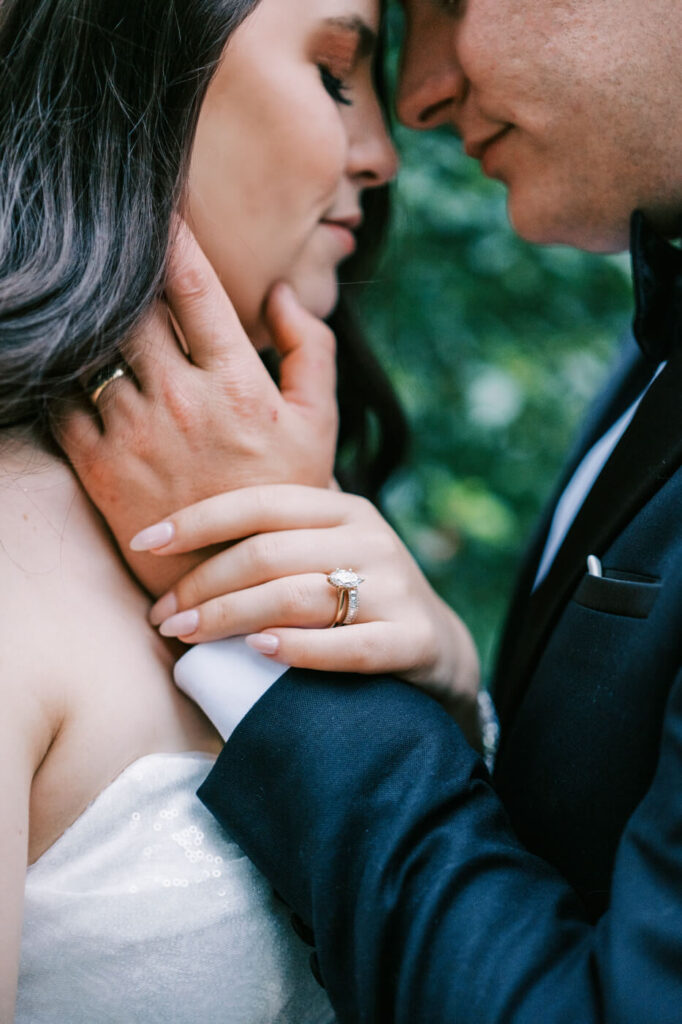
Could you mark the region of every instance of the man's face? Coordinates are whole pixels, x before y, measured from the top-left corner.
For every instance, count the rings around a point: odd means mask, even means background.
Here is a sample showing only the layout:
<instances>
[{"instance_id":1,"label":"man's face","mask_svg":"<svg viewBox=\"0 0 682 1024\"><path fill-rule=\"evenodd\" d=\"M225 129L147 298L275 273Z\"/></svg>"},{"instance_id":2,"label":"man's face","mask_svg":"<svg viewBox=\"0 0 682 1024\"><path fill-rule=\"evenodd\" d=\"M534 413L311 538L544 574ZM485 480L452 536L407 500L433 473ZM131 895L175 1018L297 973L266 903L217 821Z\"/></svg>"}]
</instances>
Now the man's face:
<instances>
[{"instance_id":1,"label":"man's face","mask_svg":"<svg viewBox=\"0 0 682 1024\"><path fill-rule=\"evenodd\" d=\"M682 100L682 2L673 0L506 0L404 0L407 30L397 112L407 126L425 129L449 123L462 138L467 153L480 161L484 173L503 182L508 189L510 219L518 233L532 242L559 242L597 251L614 251L627 246L629 215L636 206L644 209L661 229L671 231L682 213L682 130L678 111Z\"/></svg>"}]
</instances>

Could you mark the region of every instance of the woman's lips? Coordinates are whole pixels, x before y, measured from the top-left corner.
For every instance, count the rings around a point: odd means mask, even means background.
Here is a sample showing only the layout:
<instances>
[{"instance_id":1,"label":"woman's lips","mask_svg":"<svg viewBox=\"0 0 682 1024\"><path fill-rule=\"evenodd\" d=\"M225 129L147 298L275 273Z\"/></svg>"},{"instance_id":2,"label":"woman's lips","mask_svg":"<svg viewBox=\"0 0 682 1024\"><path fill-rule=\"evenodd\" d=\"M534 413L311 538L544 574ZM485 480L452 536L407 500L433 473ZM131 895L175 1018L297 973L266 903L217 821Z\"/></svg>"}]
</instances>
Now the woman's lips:
<instances>
[{"instance_id":1,"label":"woman's lips","mask_svg":"<svg viewBox=\"0 0 682 1024\"><path fill-rule=\"evenodd\" d=\"M353 254L357 248L357 240L354 232L359 226L359 219L355 224L350 219L346 221L324 219L320 224L329 230L344 255L349 256Z\"/></svg>"}]
</instances>

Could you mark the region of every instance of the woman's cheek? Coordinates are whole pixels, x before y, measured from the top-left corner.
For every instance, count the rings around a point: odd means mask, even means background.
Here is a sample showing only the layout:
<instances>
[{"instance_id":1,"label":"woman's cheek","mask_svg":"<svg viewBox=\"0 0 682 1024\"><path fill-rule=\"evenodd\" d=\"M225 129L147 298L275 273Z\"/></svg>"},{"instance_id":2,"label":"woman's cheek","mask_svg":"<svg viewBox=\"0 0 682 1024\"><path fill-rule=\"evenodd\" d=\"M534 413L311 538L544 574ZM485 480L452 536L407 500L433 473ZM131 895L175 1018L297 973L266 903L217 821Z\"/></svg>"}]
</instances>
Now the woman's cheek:
<instances>
[{"instance_id":1,"label":"woman's cheek","mask_svg":"<svg viewBox=\"0 0 682 1024\"><path fill-rule=\"evenodd\" d=\"M322 205L321 217L327 212L330 204L335 202L348 167L349 139L339 107L334 104L325 104L323 110L319 111L306 122L306 134L298 150L300 155L301 183L305 180L304 194L318 196Z\"/></svg>"}]
</instances>

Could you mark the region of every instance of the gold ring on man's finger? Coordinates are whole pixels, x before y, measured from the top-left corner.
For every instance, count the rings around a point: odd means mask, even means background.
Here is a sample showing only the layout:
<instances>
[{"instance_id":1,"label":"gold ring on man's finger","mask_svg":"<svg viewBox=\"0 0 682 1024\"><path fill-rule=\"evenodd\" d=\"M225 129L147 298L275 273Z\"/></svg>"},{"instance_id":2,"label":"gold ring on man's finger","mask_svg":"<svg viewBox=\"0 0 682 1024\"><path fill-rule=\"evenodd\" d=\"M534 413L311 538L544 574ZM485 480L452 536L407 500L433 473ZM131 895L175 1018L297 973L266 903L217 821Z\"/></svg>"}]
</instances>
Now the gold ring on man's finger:
<instances>
[{"instance_id":1,"label":"gold ring on man's finger","mask_svg":"<svg viewBox=\"0 0 682 1024\"><path fill-rule=\"evenodd\" d=\"M100 399L106 388L115 381L127 376L127 372L124 365L119 364L115 366L108 366L99 371L90 379L86 385L86 389L89 399L96 408Z\"/></svg>"}]
</instances>

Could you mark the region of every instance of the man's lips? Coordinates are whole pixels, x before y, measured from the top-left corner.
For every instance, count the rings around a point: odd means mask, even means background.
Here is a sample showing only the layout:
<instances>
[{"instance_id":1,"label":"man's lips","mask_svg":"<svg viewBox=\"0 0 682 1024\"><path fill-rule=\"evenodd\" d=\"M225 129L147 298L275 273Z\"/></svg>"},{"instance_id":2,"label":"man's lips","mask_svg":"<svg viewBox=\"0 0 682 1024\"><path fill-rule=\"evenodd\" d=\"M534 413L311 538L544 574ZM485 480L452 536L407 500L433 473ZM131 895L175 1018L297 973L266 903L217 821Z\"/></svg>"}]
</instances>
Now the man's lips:
<instances>
[{"instance_id":1,"label":"man's lips","mask_svg":"<svg viewBox=\"0 0 682 1024\"><path fill-rule=\"evenodd\" d=\"M489 148L506 136L513 126L506 124L503 128L491 135L477 139L469 139L465 141L465 151L467 155L482 162Z\"/></svg>"}]
</instances>

